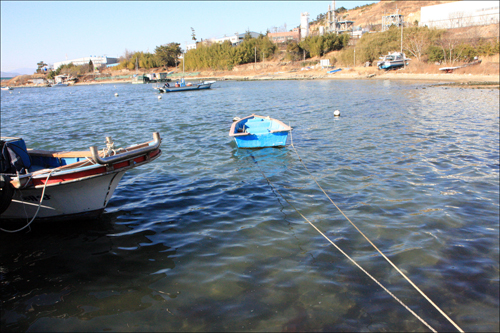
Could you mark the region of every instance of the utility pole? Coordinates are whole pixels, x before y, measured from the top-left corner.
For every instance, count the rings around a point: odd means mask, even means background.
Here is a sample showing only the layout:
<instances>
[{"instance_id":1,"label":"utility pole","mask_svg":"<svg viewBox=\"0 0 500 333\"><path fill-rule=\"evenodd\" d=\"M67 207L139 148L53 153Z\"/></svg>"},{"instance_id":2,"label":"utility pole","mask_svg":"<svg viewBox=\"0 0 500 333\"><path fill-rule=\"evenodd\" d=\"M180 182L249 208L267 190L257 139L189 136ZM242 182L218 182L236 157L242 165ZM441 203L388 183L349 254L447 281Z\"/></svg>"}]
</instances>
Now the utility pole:
<instances>
[{"instance_id":1,"label":"utility pole","mask_svg":"<svg viewBox=\"0 0 500 333\"><path fill-rule=\"evenodd\" d=\"M254 71L256 67L256 48L255 46L254 57L255 57L254 64Z\"/></svg>"},{"instance_id":2,"label":"utility pole","mask_svg":"<svg viewBox=\"0 0 500 333\"><path fill-rule=\"evenodd\" d=\"M403 31L404 21L402 21L401 24L401 54L403 58L403 66L405 70L406 61L405 57L406 58L403 54Z\"/></svg>"},{"instance_id":3,"label":"utility pole","mask_svg":"<svg viewBox=\"0 0 500 333\"><path fill-rule=\"evenodd\" d=\"M354 63L353 67L357 67L355 66L356 62L356 58L355 47L354 49Z\"/></svg>"}]
</instances>

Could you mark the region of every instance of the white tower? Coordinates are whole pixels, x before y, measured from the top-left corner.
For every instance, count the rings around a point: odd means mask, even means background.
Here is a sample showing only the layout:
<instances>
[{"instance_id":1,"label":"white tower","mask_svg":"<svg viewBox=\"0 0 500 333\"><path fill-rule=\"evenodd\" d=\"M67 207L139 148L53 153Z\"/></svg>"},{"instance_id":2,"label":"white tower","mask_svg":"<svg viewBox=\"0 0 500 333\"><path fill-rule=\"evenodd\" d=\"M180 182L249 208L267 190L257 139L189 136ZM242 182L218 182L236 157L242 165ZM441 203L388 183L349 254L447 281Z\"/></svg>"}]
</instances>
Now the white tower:
<instances>
[{"instance_id":1,"label":"white tower","mask_svg":"<svg viewBox=\"0 0 500 333\"><path fill-rule=\"evenodd\" d=\"M307 12L303 13L301 13L301 39L302 39L306 38L309 34L309 13Z\"/></svg>"},{"instance_id":2,"label":"white tower","mask_svg":"<svg viewBox=\"0 0 500 333\"><path fill-rule=\"evenodd\" d=\"M337 33L337 23L336 12L335 14L336 6L335 1L336 0L332 1L332 6L331 8L329 4L327 15L327 21L328 19L327 25L328 23L327 28L328 32L335 33Z\"/></svg>"}]
</instances>

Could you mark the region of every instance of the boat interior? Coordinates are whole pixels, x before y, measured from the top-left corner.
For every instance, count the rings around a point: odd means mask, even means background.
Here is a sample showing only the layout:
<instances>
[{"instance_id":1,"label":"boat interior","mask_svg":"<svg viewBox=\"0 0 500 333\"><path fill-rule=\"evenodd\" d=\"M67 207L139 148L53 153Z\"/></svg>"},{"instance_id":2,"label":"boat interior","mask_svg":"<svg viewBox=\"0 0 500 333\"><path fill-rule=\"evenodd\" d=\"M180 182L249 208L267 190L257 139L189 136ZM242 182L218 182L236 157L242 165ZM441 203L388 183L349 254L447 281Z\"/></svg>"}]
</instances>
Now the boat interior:
<instances>
[{"instance_id":1,"label":"boat interior","mask_svg":"<svg viewBox=\"0 0 500 333\"><path fill-rule=\"evenodd\" d=\"M263 134L269 133L275 131L285 130L286 128L281 124L277 121L273 121L272 119L268 118L252 117L254 118L243 119L236 124L235 131L237 133Z\"/></svg>"},{"instance_id":2,"label":"boat interior","mask_svg":"<svg viewBox=\"0 0 500 333\"><path fill-rule=\"evenodd\" d=\"M27 149L25 142L22 138L7 138L6 145L21 159L24 170L19 173L32 173L44 169L65 168L76 168L81 167L87 164L96 164L92 160L92 153L90 150L86 151L66 151L68 152ZM141 148L147 147L150 143L143 143L119 151L128 152ZM17 172L21 171L19 166ZM99 155L103 156L105 154L101 153ZM17 164L21 165L21 161Z\"/></svg>"}]
</instances>

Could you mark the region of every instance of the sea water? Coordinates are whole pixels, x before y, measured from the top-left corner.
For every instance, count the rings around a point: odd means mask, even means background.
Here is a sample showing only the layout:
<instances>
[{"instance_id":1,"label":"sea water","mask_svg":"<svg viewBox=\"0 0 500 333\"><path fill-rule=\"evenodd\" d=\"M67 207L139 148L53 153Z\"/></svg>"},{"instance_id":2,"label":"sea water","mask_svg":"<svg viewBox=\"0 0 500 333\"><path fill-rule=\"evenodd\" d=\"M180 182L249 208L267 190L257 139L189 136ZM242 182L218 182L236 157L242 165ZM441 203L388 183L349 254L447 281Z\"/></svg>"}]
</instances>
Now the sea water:
<instances>
[{"instance_id":1,"label":"sea water","mask_svg":"<svg viewBox=\"0 0 500 333\"><path fill-rule=\"evenodd\" d=\"M382 80L217 82L211 90L164 94L161 101L151 85L118 84L22 89L1 92L1 136L21 136L30 148L53 150L85 150L94 145L104 149L106 136L111 136L118 148L151 140L155 130L162 136L162 156L151 163L126 172L101 219L53 224L32 224L30 231L13 234L0 233L1 331L427 331L427 327L347 259L300 216L297 210L428 324L440 331L454 331L454 327L384 260L341 214L340 210L439 307L465 331L499 331L499 90L433 87L430 83ZM292 126L293 147L239 150L228 134L233 117L243 117L253 113L278 119ZM340 209L330 202L313 180L317 181ZM338 119L332 115L337 108L342 113Z\"/></svg>"}]
</instances>

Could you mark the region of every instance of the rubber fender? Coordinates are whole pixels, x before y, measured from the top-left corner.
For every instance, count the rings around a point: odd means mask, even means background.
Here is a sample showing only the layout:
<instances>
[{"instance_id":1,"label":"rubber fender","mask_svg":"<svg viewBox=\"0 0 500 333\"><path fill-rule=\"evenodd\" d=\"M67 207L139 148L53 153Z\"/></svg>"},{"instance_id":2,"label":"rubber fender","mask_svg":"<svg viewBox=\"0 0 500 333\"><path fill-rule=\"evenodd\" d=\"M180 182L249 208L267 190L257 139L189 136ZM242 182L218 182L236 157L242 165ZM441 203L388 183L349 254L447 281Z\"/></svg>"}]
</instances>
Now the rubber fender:
<instances>
[{"instance_id":1,"label":"rubber fender","mask_svg":"<svg viewBox=\"0 0 500 333\"><path fill-rule=\"evenodd\" d=\"M12 199L14 192L14 188L11 186L10 181L10 177L6 175L0 175L0 215L4 213L8 208L12 200Z\"/></svg>"}]
</instances>

